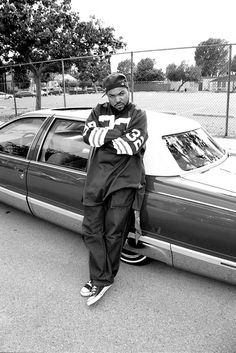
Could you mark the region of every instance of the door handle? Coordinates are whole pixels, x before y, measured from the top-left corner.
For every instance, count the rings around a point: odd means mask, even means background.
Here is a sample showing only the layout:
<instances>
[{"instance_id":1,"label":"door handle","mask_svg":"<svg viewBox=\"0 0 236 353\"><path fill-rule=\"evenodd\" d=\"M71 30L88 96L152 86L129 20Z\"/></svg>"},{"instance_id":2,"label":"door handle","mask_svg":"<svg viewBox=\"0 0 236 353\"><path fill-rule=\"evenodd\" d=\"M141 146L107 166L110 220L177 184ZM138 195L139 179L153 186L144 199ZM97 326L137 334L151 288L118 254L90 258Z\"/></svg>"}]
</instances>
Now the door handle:
<instances>
[{"instance_id":1,"label":"door handle","mask_svg":"<svg viewBox=\"0 0 236 353\"><path fill-rule=\"evenodd\" d=\"M18 174L20 178L20 179L24 179L25 174L25 170L21 169L17 169Z\"/></svg>"}]
</instances>

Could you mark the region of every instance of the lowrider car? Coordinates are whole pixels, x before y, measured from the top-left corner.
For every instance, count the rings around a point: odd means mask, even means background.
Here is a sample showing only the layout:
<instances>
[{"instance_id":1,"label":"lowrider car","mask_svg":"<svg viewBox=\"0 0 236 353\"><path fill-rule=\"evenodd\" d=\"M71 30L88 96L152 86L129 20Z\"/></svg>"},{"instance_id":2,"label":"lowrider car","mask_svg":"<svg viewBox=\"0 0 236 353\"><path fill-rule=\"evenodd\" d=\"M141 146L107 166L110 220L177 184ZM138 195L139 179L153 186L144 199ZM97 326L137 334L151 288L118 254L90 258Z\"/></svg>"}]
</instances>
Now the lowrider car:
<instances>
[{"instance_id":1,"label":"lowrider car","mask_svg":"<svg viewBox=\"0 0 236 353\"><path fill-rule=\"evenodd\" d=\"M144 158L146 173L146 191L140 218L142 233L137 242L136 235L130 232L123 249L121 258L124 262L132 264L143 264L151 259L163 262L171 266L214 278L236 285L236 157L225 150L195 121L183 117L147 111L149 137ZM89 114L91 108L65 108L63 109L46 109L25 114L0 126L0 198L2 202L41 218L55 223L78 233L82 233L83 208L81 198L92 149L83 142L82 134L85 121Z\"/></svg>"}]
</instances>

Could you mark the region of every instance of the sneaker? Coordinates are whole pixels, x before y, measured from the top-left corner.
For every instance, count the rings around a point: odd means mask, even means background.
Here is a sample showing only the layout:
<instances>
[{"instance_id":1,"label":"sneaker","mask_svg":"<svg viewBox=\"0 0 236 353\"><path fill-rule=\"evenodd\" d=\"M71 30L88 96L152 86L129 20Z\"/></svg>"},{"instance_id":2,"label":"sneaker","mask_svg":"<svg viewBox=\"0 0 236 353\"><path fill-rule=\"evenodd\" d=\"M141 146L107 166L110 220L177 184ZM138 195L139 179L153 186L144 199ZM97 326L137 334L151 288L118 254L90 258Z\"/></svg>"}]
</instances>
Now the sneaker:
<instances>
[{"instance_id":1,"label":"sneaker","mask_svg":"<svg viewBox=\"0 0 236 353\"><path fill-rule=\"evenodd\" d=\"M90 279L84 286L81 290L80 292L81 296L86 297L90 296L92 294L91 292L93 285L92 287L92 282Z\"/></svg>"},{"instance_id":2,"label":"sneaker","mask_svg":"<svg viewBox=\"0 0 236 353\"><path fill-rule=\"evenodd\" d=\"M104 286L95 286L95 284L92 288L90 297L89 297L87 301L87 305L89 306L93 304L98 301L98 300L102 298L102 297L105 293L111 286L112 285Z\"/></svg>"}]
</instances>

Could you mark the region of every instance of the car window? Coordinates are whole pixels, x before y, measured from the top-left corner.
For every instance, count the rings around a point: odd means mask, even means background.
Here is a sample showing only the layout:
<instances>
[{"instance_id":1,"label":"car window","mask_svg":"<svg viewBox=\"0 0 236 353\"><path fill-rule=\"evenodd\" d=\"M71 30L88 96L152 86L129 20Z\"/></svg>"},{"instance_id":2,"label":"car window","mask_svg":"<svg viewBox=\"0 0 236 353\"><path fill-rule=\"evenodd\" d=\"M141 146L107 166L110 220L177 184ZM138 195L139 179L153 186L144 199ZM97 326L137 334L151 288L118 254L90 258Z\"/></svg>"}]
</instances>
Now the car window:
<instances>
[{"instance_id":1,"label":"car window","mask_svg":"<svg viewBox=\"0 0 236 353\"><path fill-rule=\"evenodd\" d=\"M169 150L181 169L185 171L192 170L212 163L220 159L225 155L225 151L219 147L211 137L202 129L196 129L196 130L175 134L163 136L162 138L164 139Z\"/></svg>"},{"instance_id":2,"label":"car window","mask_svg":"<svg viewBox=\"0 0 236 353\"><path fill-rule=\"evenodd\" d=\"M26 158L28 153L29 148L36 134L39 130L45 118L26 118L17 120L12 122L5 126L0 129L0 153L2 153L17 156L22 158Z\"/></svg>"},{"instance_id":3,"label":"car window","mask_svg":"<svg viewBox=\"0 0 236 353\"><path fill-rule=\"evenodd\" d=\"M84 122L62 120L64 119L57 119L51 127L47 135L42 147L41 151L39 155L39 161L47 163L80 170L85 172L87 165L88 157L90 149L88 145L83 142L83 137L82 135L84 127Z\"/></svg>"}]
</instances>

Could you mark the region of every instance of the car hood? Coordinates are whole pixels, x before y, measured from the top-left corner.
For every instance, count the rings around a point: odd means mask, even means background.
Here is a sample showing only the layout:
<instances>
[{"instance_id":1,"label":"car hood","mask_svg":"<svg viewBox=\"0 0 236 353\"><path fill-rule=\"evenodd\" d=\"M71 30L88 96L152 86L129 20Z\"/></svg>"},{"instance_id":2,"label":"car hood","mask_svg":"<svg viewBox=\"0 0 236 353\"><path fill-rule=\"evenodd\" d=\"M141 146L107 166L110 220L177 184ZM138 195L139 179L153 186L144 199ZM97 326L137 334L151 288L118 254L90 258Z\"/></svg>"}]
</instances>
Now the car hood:
<instances>
[{"instance_id":1,"label":"car hood","mask_svg":"<svg viewBox=\"0 0 236 353\"><path fill-rule=\"evenodd\" d=\"M215 187L221 189L222 192L228 192L236 194L236 156L230 156L224 161L218 165L205 171L200 172L196 173L189 173L183 176L183 179L191 181L194 181L206 186Z\"/></svg>"}]
</instances>

